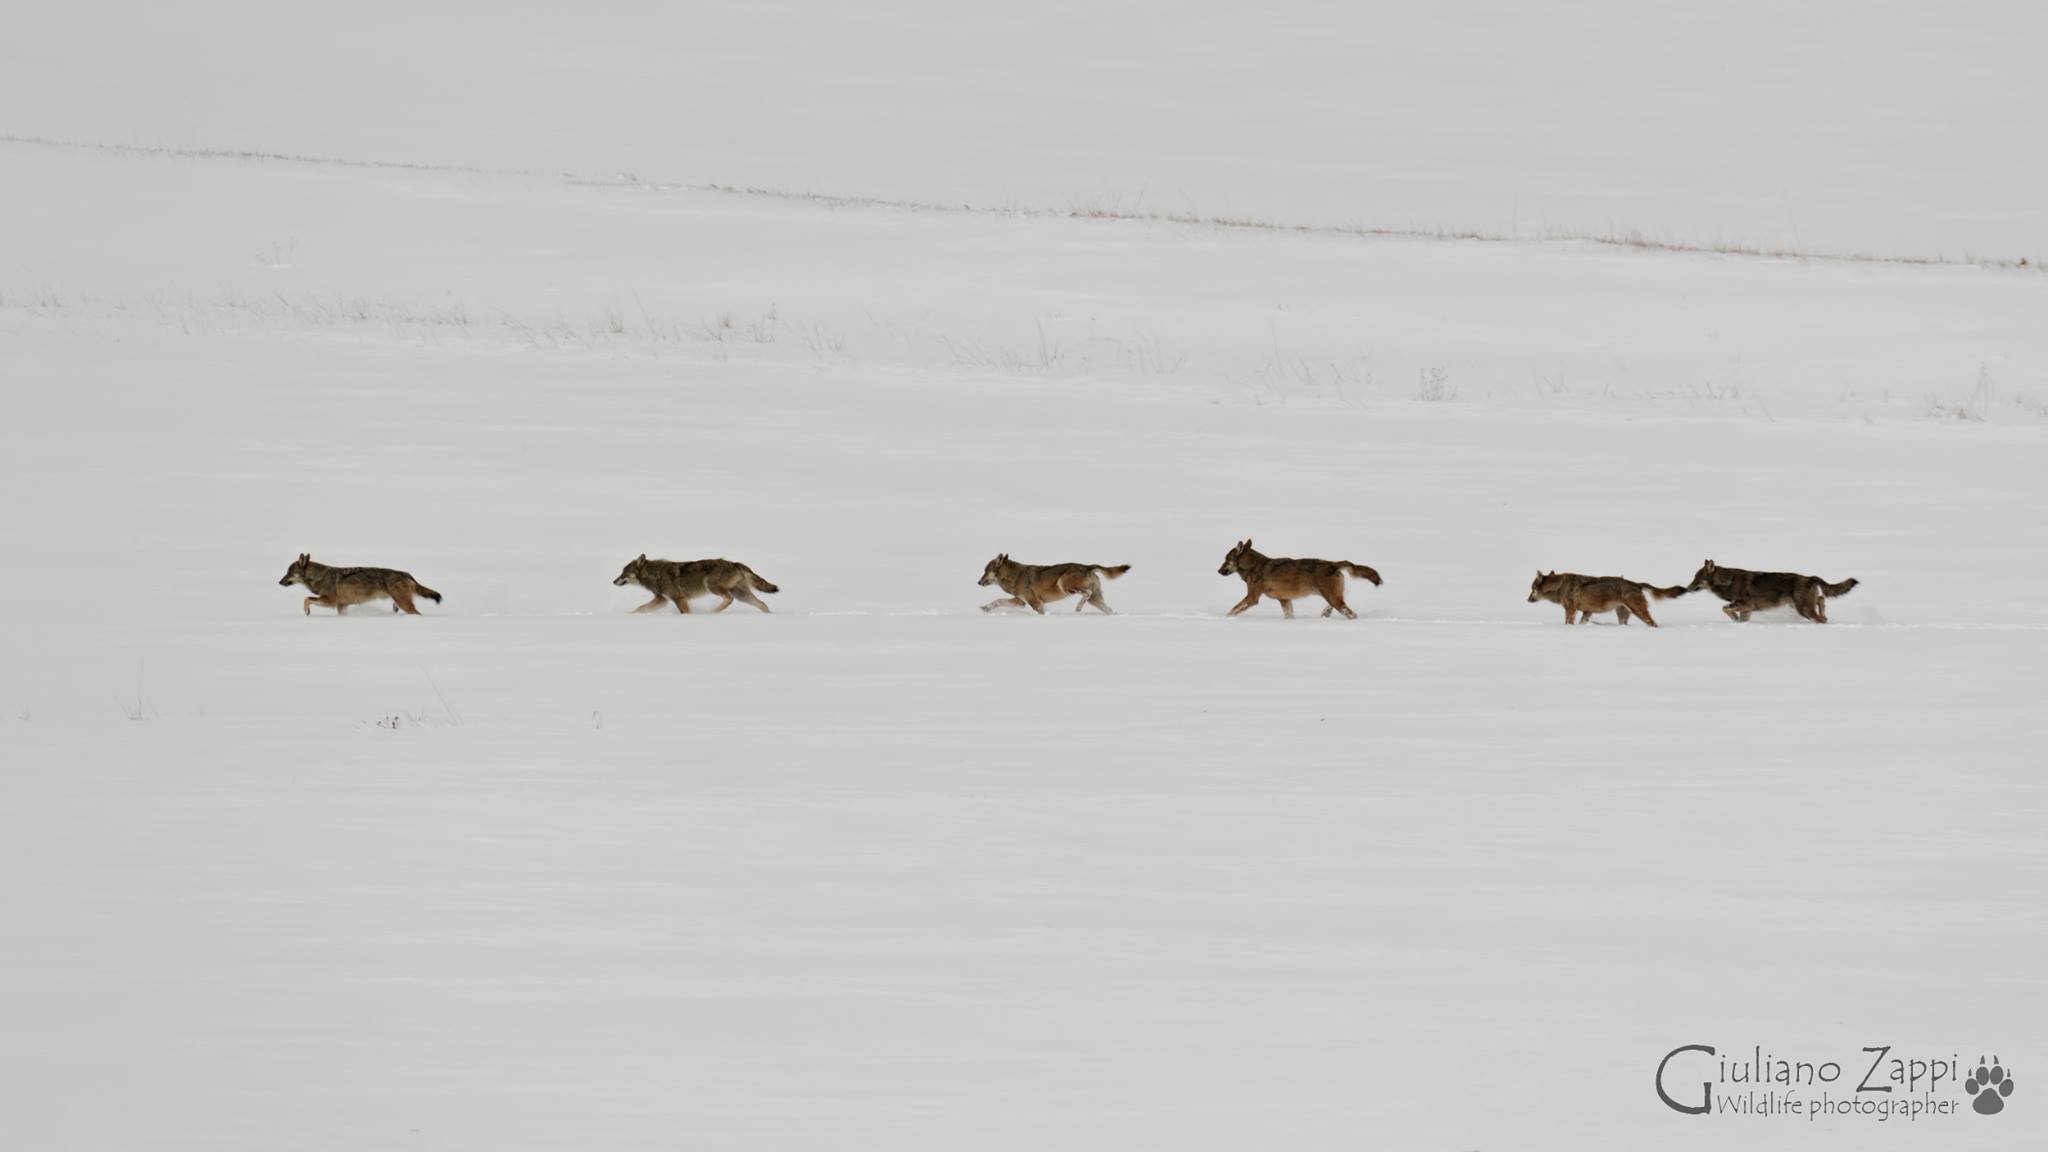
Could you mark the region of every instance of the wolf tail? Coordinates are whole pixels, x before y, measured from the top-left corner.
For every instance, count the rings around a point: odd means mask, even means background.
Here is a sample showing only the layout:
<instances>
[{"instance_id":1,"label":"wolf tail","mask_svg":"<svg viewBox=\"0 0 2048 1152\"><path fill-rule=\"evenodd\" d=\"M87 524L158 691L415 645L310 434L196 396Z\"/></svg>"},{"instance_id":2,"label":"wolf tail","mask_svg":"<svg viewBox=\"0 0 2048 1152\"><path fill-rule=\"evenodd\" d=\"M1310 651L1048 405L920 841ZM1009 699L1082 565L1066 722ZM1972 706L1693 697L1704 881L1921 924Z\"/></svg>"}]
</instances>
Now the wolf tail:
<instances>
[{"instance_id":1,"label":"wolf tail","mask_svg":"<svg viewBox=\"0 0 2048 1152\"><path fill-rule=\"evenodd\" d=\"M1685 586L1656 587L1649 585L1644 585L1645 590L1649 592L1653 598L1660 600L1676 598L1685 595L1689 589Z\"/></svg>"},{"instance_id":2,"label":"wolf tail","mask_svg":"<svg viewBox=\"0 0 2048 1152\"><path fill-rule=\"evenodd\" d=\"M762 577L749 567L742 565L750 583L755 591L768 594L774 594L779 592L779 587Z\"/></svg>"},{"instance_id":3,"label":"wolf tail","mask_svg":"<svg viewBox=\"0 0 2048 1152\"><path fill-rule=\"evenodd\" d=\"M1337 566L1341 569L1346 570L1350 575L1367 580L1374 585L1379 587L1383 582L1381 576L1371 567L1357 564L1347 561L1338 561Z\"/></svg>"},{"instance_id":4,"label":"wolf tail","mask_svg":"<svg viewBox=\"0 0 2048 1152\"><path fill-rule=\"evenodd\" d=\"M411 581L414 593L427 598L438 604L442 601L442 595L438 592L413 579Z\"/></svg>"},{"instance_id":5,"label":"wolf tail","mask_svg":"<svg viewBox=\"0 0 2048 1152\"><path fill-rule=\"evenodd\" d=\"M1114 579L1129 571L1131 566L1127 564L1113 566L1091 565L1090 567L1099 572L1104 576L1110 579Z\"/></svg>"},{"instance_id":6,"label":"wolf tail","mask_svg":"<svg viewBox=\"0 0 2048 1152\"><path fill-rule=\"evenodd\" d=\"M1830 584L1819 578L1815 578L1815 582L1826 597L1838 597L1846 594L1858 585L1859 581L1854 577L1838 583Z\"/></svg>"}]
</instances>

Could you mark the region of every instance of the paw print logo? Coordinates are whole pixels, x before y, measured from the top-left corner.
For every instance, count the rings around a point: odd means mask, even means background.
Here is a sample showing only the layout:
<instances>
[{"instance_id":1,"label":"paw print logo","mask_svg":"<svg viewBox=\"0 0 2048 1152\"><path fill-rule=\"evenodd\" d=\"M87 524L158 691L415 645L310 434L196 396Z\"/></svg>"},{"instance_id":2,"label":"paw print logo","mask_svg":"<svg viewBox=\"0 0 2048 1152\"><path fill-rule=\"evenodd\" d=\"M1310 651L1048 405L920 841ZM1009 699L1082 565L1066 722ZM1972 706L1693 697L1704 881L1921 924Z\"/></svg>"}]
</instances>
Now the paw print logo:
<instances>
[{"instance_id":1,"label":"paw print logo","mask_svg":"<svg viewBox=\"0 0 2048 1152\"><path fill-rule=\"evenodd\" d=\"M1972 1105L1974 1111L1986 1115L1995 1115L2005 1108L2005 1098L2013 1094L2014 1083L1995 1055L1987 1067L1980 1055L1979 1066L1964 1079L1964 1090L1975 1098Z\"/></svg>"}]
</instances>

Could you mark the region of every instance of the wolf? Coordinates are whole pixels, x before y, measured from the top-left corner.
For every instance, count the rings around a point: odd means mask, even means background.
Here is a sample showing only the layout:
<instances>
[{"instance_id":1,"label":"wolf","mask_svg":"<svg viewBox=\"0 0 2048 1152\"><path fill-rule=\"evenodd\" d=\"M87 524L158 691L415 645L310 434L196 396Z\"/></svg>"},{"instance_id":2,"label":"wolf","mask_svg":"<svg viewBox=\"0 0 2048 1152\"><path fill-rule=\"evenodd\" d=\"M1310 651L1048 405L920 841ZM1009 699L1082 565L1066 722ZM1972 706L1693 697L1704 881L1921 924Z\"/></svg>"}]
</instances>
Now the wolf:
<instances>
[{"instance_id":1,"label":"wolf","mask_svg":"<svg viewBox=\"0 0 2048 1152\"><path fill-rule=\"evenodd\" d=\"M766 580L744 563L722 559L705 559L690 561L651 560L644 553L628 563L613 582L617 587L636 583L654 594L652 600L634 609L637 614L655 610L672 601L679 613L689 614L688 599L716 594L723 599L712 611L723 612L737 598L767 614L771 609L753 593L777 594L780 588Z\"/></svg>"},{"instance_id":2,"label":"wolf","mask_svg":"<svg viewBox=\"0 0 2048 1152\"><path fill-rule=\"evenodd\" d=\"M1651 627L1658 627L1648 610L1646 594L1660 600L1683 596L1688 590L1683 586L1659 587L1621 577L1595 577L1576 574L1539 571L1531 585L1528 600L1531 604L1545 600L1564 606L1567 624L1589 621L1593 614L1613 610L1620 624L1627 625L1632 614Z\"/></svg>"},{"instance_id":3,"label":"wolf","mask_svg":"<svg viewBox=\"0 0 2048 1152\"><path fill-rule=\"evenodd\" d=\"M440 593L419 583L410 573L379 567L343 567L326 565L312 560L309 553L301 553L279 581L280 586L302 585L312 592L302 603L304 614L309 616L314 605L334 608L338 615L344 614L348 606L386 598L392 601L394 613L420 614L413 597L423 596L437 603L443 599Z\"/></svg>"},{"instance_id":4,"label":"wolf","mask_svg":"<svg viewBox=\"0 0 2048 1152\"><path fill-rule=\"evenodd\" d=\"M996 586L1009 595L982 606L984 613L1000 607L1026 606L1044 615L1044 604L1075 595L1082 597L1075 610L1078 614L1091 604L1104 614L1114 614L1103 598L1101 578L1116 579L1131 569L1129 564L1108 566L1082 563L1065 563L1050 565L1025 565L1012 560L1003 552L988 562L978 582L980 586Z\"/></svg>"},{"instance_id":5,"label":"wolf","mask_svg":"<svg viewBox=\"0 0 2048 1152\"><path fill-rule=\"evenodd\" d=\"M1218 571L1218 575L1240 575L1248 588L1245 597L1227 612L1233 617L1256 605L1264 595L1278 600L1286 618L1293 618L1292 602L1313 592L1327 601L1321 616L1328 617L1335 611L1352 620L1357 616L1344 602L1345 573L1362 578L1379 587L1384 581L1374 568L1349 562L1306 558L1270 558L1256 551L1249 537L1230 549Z\"/></svg>"},{"instance_id":6,"label":"wolf","mask_svg":"<svg viewBox=\"0 0 2048 1152\"><path fill-rule=\"evenodd\" d=\"M1725 603L1722 610L1732 621L1747 622L1754 611L1781 607L1789 603L1805 618L1817 623L1827 624L1825 600L1846 594L1860 583L1855 577L1832 584L1820 577L1784 572L1758 572L1722 566L1708 559L1695 575L1689 587L1690 591L1710 590Z\"/></svg>"}]
</instances>

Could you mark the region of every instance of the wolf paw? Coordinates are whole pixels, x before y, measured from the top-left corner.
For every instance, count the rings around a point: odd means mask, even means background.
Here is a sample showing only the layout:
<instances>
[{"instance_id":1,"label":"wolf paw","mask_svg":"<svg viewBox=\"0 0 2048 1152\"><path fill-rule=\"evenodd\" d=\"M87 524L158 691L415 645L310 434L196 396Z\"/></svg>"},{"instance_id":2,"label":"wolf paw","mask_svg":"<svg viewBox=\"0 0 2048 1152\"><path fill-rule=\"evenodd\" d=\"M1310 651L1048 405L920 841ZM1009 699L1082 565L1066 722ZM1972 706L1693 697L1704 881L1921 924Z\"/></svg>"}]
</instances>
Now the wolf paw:
<instances>
[{"instance_id":1,"label":"wolf paw","mask_svg":"<svg viewBox=\"0 0 2048 1152\"><path fill-rule=\"evenodd\" d=\"M1965 1092L1975 1097L1972 1108L1980 1114L1991 1115L1999 1113L2005 1106L2004 1098L2013 1094L2014 1084L1995 1055L1987 1068L1981 1056L1979 1066L1964 1079Z\"/></svg>"}]
</instances>

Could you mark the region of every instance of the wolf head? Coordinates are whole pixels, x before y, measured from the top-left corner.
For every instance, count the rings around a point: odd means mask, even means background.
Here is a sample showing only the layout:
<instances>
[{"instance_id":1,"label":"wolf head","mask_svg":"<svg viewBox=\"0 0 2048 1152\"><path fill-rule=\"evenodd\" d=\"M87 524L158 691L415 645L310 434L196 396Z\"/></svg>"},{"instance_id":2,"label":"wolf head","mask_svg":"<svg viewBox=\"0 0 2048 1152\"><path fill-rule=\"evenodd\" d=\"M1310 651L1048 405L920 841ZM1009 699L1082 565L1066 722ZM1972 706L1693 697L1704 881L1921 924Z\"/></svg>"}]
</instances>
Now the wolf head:
<instances>
[{"instance_id":1,"label":"wolf head","mask_svg":"<svg viewBox=\"0 0 2048 1152\"><path fill-rule=\"evenodd\" d=\"M627 563L613 583L617 586L625 586L638 580L647 570L650 563L646 554L642 553L639 557Z\"/></svg>"},{"instance_id":2,"label":"wolf head","mask_svg":"<svg viewBox=\"0 0 2048 1152\"><path fill-rule=\"evenodd\" d=\"M311 562L309 553L301 553L289 567L279 582L280 587L306 583L306 576L308 568Z\"/></svg>"},{"instance_id":3,"label":"wolf head","mask_svg":"<svg viewBox=\"0 0 2048 1152\"><path fill-rule=\"evenodd\" d=\"M1556 572L1545 573L1539 570L1531 584L1528 602L1535 603L1556 594L1563 583Z\"/></svg>"},{"instance_id":4,"label":"wolf head","mask_svg":"<svg viewBox=\"0 0 2048 1152\"><path fill-rule=\"evenodd\" d=\"M1218 574L1226 576L1236 574L1245 558L1252 553L1252 542L1248 537L1233 547L1227 554L1218 570Z\"/></svg>"},{"instance_id":5,"label":"wolf head","mask_svg":"<svg viewBox=\"0 0 2048 1152\"><path fill-rule=\"evenodd\" d=\"M1709 588L1713 577L1719 569L1713 560L1706 560L1687 587L1688 591L1700 591Z\"/></svg>"},{"instance_id":6,"label":"wolf head","mask_svg":"<svg viewBox=\"0 0 2048 1152\"><path fill-rule=\"evenodd\" d=\"M999 571L1012 562L1006 553L1001 553L989 561L977 583L981 586L988 586L997 584Z\"/></svg>"}]
</instances>

